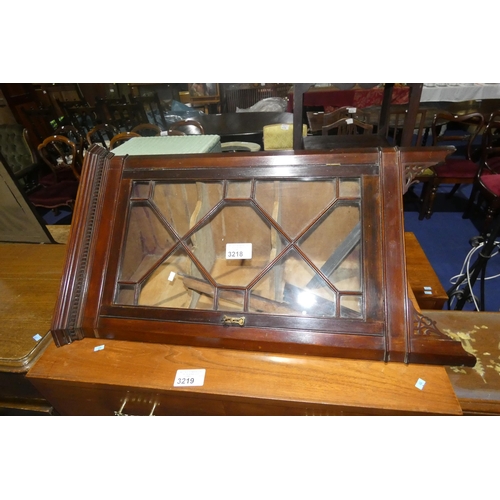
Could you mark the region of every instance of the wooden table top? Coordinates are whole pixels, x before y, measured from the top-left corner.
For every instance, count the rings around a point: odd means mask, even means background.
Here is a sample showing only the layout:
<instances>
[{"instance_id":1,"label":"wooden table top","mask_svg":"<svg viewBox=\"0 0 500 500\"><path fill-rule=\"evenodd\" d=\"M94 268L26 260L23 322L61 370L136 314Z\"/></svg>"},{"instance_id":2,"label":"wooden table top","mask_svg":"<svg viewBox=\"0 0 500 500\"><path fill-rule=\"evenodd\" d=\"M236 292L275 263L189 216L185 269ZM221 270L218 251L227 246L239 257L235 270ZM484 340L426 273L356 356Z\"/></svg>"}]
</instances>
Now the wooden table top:
<instances>
[{"instance_id":1,"label":"wooden table top","mask_svg":"<svg viewBox=\"0 0 500 500\"><path fill-rule=\"evenodd\" d=\"M434 309L441 310L448 299L448 296L439 279L433 269L417 239L413 233L409 232L404 233L405 240L406 262L408 281L414 294L418 304L421 309Z\"/></svg>"},{"instance_id":2,"label":"wooden table top","mask_svg":"<svg viewBox=\"0 0 500 500\"><path fill-rule=\"evenodd\" d=\"M466 351L477 357L477 364L473 367L446 367L449 377L464 412L468 414L500 414L500 313L491 312L450 311L425 311L425 315L437 322L441 331L461 342Z\"/></svg>"},{"instance_id":3,"label":"wooden table top","mask_svg":"<svg viewBox=\"0 0 500 500\"><path fill-rule=\"evenodd\" d=\"M364 134L360 135L343 135L337 136L333 135L323 136L307 136L303 138L304 149L309 150L324 150L344 148L382 147L389 147L390 145L386 138L375 134Z\"/></svg>"},{"instance_id":4,"label":"wooden table top","mask_svg":"<svg viewBox=\"0 0 500 500\"><path fill-rule=\"evenodd\" d=\"M0 333L0 371L21 372L27 371L51 340L49 332L54 307L58 296L67 245L49 244L28 244L0 243L0 316L1 320ZM39 340L32 338L38 334Z\"/></svg>"},{"instance_id":5,"label":"wooden table top","mask_svg":"<svg viewBox=\"0 0 500 500\"><path fill-rule=\"evenodd\" d=\"M189 407L189 414L245 414L294 415L429 414L460 415L461 409L444 368L440 366L379 362L309 356L274 354L223 349L153 344L88 338L57 349L52 343L27 375L29 380L42 391L50 391L50 382L66 387L111 387L122 390L123 394L159 394L170 399L172 407L155 411L177 414ZM173 386L177 370L206 369L204 385L200 387L178 388ZM422 390L415 386L420 378L425 384ZM96 346L104 346L101 351L93 351ZM51 401L57 410L57 401ZM78 397L75 404L82 404ZM78 410L85 411L85 405Z\"/></svg>"},{"instance_id":6,"label":"wooden table top","mask_svg":"<svg viewBox=\"0 0 500 500\"><path fill-rule=\"evenodd\" d=\"M226 137L262 134L264 125L284 123L282 124L293 124L293 114L286 112L244 112L240 113L206 114L198 116L196 120L201 123L204 128L206 134L213 134L218 135L222 138Z\"/></svg>"}]
</instances>

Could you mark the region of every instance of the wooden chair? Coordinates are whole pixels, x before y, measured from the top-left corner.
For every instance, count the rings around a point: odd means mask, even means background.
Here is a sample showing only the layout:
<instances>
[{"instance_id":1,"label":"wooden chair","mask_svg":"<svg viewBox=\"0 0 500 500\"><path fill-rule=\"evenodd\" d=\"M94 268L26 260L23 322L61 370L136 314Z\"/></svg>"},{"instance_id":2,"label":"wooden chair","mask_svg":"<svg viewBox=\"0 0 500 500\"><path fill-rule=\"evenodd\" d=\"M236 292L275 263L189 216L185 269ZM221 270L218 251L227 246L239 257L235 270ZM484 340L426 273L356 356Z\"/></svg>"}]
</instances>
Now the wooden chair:
<instances>
[{"instance_id":1,"label":"wooden chair","mask_svg":"<svg viewBox=\"0 0 500 500\"><path fill-rule=\"evenodd\" d=\"M469 218L477 201L477 206L486 204L485 220L483 226L482 232L485 233L490 229L494 218L500 213L500 109L491 114L484 132L482 140L482 150L480 167L476 178L474 182L468 205L464 213L463 218Z\"/></svg>"},{"instance_id":2,"label":"wooden chair","mask_svg":"<svg viewBox=\"0 0 500 500\"><path fill-rule=\"evenodd\" d=\"M170 136L172 131L178 131L182 132L186 135L204 135L205 133L203 126L197 121L192 119L188 119L186 120L182 120L171 124L168 130L168 133Z\"/></svg>"},{"instance_id":3,"label":"wooden chair","mask_svg":"<svg viewBox=\"0 0 500 500\"><path fill-rule=\"evenodd\" d=\"M445 162L432 168L434 175L424 180L422 200L424 200L419 216L420 220L431 217L433 205L438 187L442 184L450 184L454 185L447 197L452 197L462 184L472 184L478 175L479 163L474 162L471 158L473 143L483 127L484 119L481 113L472 113L464 115L453 115L447 112L435 113L432 123L433 146L446 145L452 145L456 148L456 152L446 158ZM442 133L442 127L446 127L446 131Z\"/></svg>"},{"instance_id":4,"label":"wooden chair","mask_svg":"<svg viewBox=\"0 0 500 500\"><path fill-rule=\"evenodd\" d=\"M107 123L110 123L123 132L131 131L136 126L143 123L147 123L148 119L145 113L141 103L137 102L131 103L118 101L114 101L107 99L109 100L101 100L101 103L104 107Z\"/></svg>"},{"instance_id":5,"label":"wooden chair","mask_svg":"<svg viewBox=\"0 0 500 500\"><path fill-rule=\"evenodd\" d=\"M116 147L117 147L130 139L134 137L141 137L140 135L134 132L122 132L113 137L110 142L109 149L110 151Z\"/></svg>"},{"instance_id":6,"label":"wooden chair","mask_svg":"<svg viewBox=\"0 0 500 500\"><path fill-rule=\"evenodd\" d=\"M87 148L87 144L86 140L80 133L78 129L72 125L64 125L57 128L54 132L55 135L65 136L75 144L76 148L76 152L77 170L80 171L83 165L83 160L85 151Z\"/></svg>"},{"instance_id":7,"label":"wooden chair","mask_svg":"<svg viewBox=\"0 0 500 500\"><path fill-rule=\"evenodd\" d=\"M59 117L52 107L28 107L24 108L21 108L24 115L29 123L29 130L30 136L34 141L34 148L38 144L42 142L45 138L54 133L55 128L60 125L62 125L62 117Z\"/></svg>"},{"instance_id":8,"label":"wooden chair","mask_svg":"<svg viewBox=\"0 0 500 500\"><path fill-rule=\"evenodd\" d=\"M110 150L109 149L111 139L118 134L119 134L119 130L115 126L111 124L106 123L104 124L97 125L90 130L86 135L86 139L89 146L93 144L99 144L106 149Z\"/></svg>"},{"instance_id":9,"label":"wooden chair","mask_svg":"<svg viewBox=\"0 0 500 500\"><path fill-rule=\"evenodd\" d=\"M85 138L88 132L101 122L99 118L95 107L83 105L85 106L72 106L65 109L70 122L80 133Z\"/></svg>"},{"instance_id":10,"label":"wooden chair","mask_svg":"<svg viewBox=\"0 0 500 500\"><path fill-rule=\"evenodd\" d=\"M48 172L41 172L37 186L34 190L27 193L27 197L34 206L50 209L56 211L63 206L73 209L77 194L79 185L80 172L76 164L77 158L76 146L71 140L64 136L60 135L54 135L46 138L38 147L38 152L44 163L48 168Z\"/></svg>"},{"instance_id":11,"label":"wooden chair","mask_svg":"<svg viewBox=\"0 0 500 500\"><path fill-rule=\"evenodd\" d=\"M396 146L400 146L404 125L405 119L407 115L407 105L391 105L389 113L389 124L385 136L390 144ZM430 129L430 123L427 123L427 109L419 109L417 112L415 126L412 141L412 146L422 146L426 135L426 124Z\"/></svg>"},{"instance_id":12,"label":"wooden chair","mask_svg":"<svg viewBox=\"0 0 500 500\"><path fill-rule=\"evenodd\" d=\"M54 135L46 138L38 147L38 151L42 159L54 175L54 181L59 181L63 179L75 179L79 180L80 174L77 156L77 148L74 142L62 135Z\"/></svg>"},{"instance_id":13,"label":"wooden chair","mask_svg":"<svg viewBox=\"0 0 500 500\"><path fill-rule=\"evenodd\" d=\"M337 135L358 135L366 133L370 134L373 133L373 125L362 121L356 118L348 117L343 118L339 119L332 123L322 127L322 135L328 135L334 131Z\"/></svg>"},{"instance_id":14,"label":"wooden chair","mask_svg":"<svg viewBox=\"0 0 500 500\"><path fill-rule=\"evenodd\" d=\"M131 130L131 132L136 133L144 137L159 136L161 135L161 131L160 127L154 124L150 123L144 123L138 125Z\"/></svg>"},{"instance_id":15,"label":"wooden chair","mask_svg":"<svg viewBox=\"0 0 500 500\"><path fill-rule=\"evenodd\" d=\"M358 109L352 106L343 106L331 112L326 113L324 112L314 112L310 111L306 112L309 128L309 132L313 135L322 132L322 127L331 124L344 117L357 117Z\"/></svg>"},{"instance_id":16,"label":"wooden chair","mask_svg":"<svg viewBox=\"0 0 500 500\"><path fill-rule=\"evenodd\" d=\"M149 122L158 126L162 130L168 130L168 125L165 118L165 110L156 92L151 93L151 94L140 96L129 95L129 101L133 103L137 102L141 104L148 121Z\"/></svg>"}]
</instances>

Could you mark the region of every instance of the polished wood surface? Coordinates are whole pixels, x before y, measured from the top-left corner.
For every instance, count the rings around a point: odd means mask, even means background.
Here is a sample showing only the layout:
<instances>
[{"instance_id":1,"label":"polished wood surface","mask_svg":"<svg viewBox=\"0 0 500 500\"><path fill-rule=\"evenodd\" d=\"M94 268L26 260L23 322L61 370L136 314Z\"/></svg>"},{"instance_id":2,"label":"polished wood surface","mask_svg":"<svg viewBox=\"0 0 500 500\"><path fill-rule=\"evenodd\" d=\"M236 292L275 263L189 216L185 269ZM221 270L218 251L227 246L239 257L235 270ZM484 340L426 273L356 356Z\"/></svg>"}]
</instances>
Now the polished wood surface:
<instances>
[{"instance_id":1,"label":"polished wood surface","mask_svg":"<svg viewBox=\"0 0 500 500\"><path fill-rule=\"evenodd\" d=\"M489 414L500 415L500 313L490 312L444 311L426 311L427 316L438 323L441 330L454 339L459 339L465 349L476 357L478 363L473 367L446 367L448 375L465 414Z\"/></svg>"},{"instance_id":2,"label":"polished wood surface","mask_svg":"<svg viewBox=\"0 0 500 500\"><path fill-rule=\"evenodd\" d=\"M420 151L388 149L337 150L333 153L315 153L305 152L282 155L259 153L231 155L224 154L168 155L120 157L94 146L86 157L85 179L80 192L69 245L70 252L51 329L56 344L63 345L85 338L110 338L121 340L326 356L387 361L438 364L471 364L474 360L460 346L434 329L429 329L409 301L403 243L402 196L402 161L420 161ZM244 316L242 323L226 325L227 309L211 304L194 308L178 303L158 307L150 298L141 303L133 290L138 290L137 276L126 278L130 265L145 262L141 272L152 272L149 266L162 263L157 259L145 259L141 245L127 246L127 259L122 258L123 237L131 226L126 241L143 242L142 235L154 246L147 253L154 256L158 227L147 223L141 214L140 219L128 218L130 199L136 197L131 185L153 187L158 182L184 179L186 183L224 179L224 183L256 178L277 181L286 187L289 178L304 181L304 175L308 179L335 179L333 186L357 176L364 201L357 217L363 233L363 255L371 257L360 262L362 281L359 292L350 293L364 309L350 316L341 307L344 292L339 292L334 312L302 314L302 306L294 314L262 313L249 307L251 282L244 281L245 290L234 283L225 283L220 294L235 290L246 293L244 307L238 308ZM282 196L281 209L293 215L297 202ZM209 283L217 273L215 260L202 275ZM199 253L190 255L189 263L204 270ZM268 208L261 211L270 228L275 223ZM250 233L256 228L246 228L250 241L258 241L261 233ZM283 291L277 288L275 294L264 298L283 301ZM332 198L328 197L314 213L319 215ZM196 233L205 220L201 219L189 228ZM186 198L179 197L181 212L184 218ZM235 201L217 196L217 203L227 204ZM221 226L213 225L214 234L221 234ZM199 206L191 199L189 211ZM351 203L357 202L356 194L350 194ZM169 216L176 217L174 209L169 207ZM181 267L179 272L189 275L189 271ZM302 198L307 206L311 198ZM188 221L196 213L188 213ZM208 247L199 242L205 252ZM154 203L164 203L158 198Z\"/></svg>"},{"instance_id":3,"label":"polished wood surface","mask_svg":"<svg viewBox=\"0 0 500 500\"><path fill-rule=\"evenodd\" d=\"M292 113L268 112L244 112L240 113L204 114L196 117L196 119L204 128L205 134L210 135L219 135L222 143L227 140L235 140L234 137L240 137L243 141L245 136L251 136L258 136L262 137L263 129L265 125L280 123L287 124L293 123L293 117Z\"/></svg>"},{"instance_id":4,"label":"polished wood surface","mask_svg":"<svg viewBox=\"0 0 500 500\"><path fill-rule=\"evenodd\" d=\"M375 134L363 134L361 135L354 135L322 136L307 136L303 138L304 150L328 150L342 148L384 147L391 146L385 137Z\"/></svg>"},{"instance_id":5,"label":"polished wood surface","mask_svg":"<svg viewBox=\"0 0 500 500\"><path fill-rule=\"evenodd\" d=\"M433 269L417 239L414 234L410 232L405 232L405 246L407 261L407 269L408 281L418 303L421 309L442 309L444 304L448 301L448 296L441 284L438 277Z\"/></svg>"},{"instance_id":6,"label":"polished wood surface","mask_svg":"<svg viewBox=\"0 0 500 500\"><path fill-rule=\"evenodd\" d=\"M437 414L460 415L461 410L443 367L276 354L229 350L94 339L85 340L60 348L50 345L42 357L30 371L27 377L62 415L112 415L120 410L127 414L149 415L154 408L154 415L292 415ZM177 370L206 369L204 385L200 387L173 388ZM419 379L426 381L421 391L415 385ZM97 346L105 347L95 352Z\"/></svg>"},{"instance_id":7,"label":"polished wood surface","mask_svg":"<svg viewBox=\"0 0 500 500\"><path fill-rule=\"evenodd\" d=\"M66 245L50 244L16 244L0 243L0 307L0 371L25 372L34 362L50 339L49 331L53 312L59 290L66 251ZM42 338L37 341L33 337L38 334Z\"/></svg>"}]
</instances>

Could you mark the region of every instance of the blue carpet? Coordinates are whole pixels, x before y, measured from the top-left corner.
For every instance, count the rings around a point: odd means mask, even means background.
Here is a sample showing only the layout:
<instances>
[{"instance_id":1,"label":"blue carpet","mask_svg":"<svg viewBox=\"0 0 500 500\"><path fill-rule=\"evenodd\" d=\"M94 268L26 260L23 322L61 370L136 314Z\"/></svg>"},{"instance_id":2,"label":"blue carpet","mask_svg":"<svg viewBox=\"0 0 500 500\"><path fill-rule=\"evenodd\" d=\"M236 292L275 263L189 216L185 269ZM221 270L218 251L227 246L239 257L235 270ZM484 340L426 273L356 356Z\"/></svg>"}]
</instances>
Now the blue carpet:
<instances>
[{"instance_id":1,"label":"blue carpet","mask_svg":"<svg viewBox=\"0 0 500 500\"><path fill-rule=\"evenodd\" d=\"M70 225L72 218L72 212L68 210L64 209L60 209L56 212L52 211L54 210L38 208L38 210L44 221L48 225Z\"/></svg>"},{"instance_id":2,"label":"blue carpet","mask_svg":"<svg viewBox=\"0 0 500 500\"><path fill-rule=\"evenodd\" d=\"M404 209L405 231L414 233L438 277L444 289L448 291L453 286L450 280L461 272L465 260L472 247L470 243L471 238L477 237L480 233L484 216L479 213L474 214L471 219L463 219L462 215L470 194L470 186L461 187L451 199L446 196L451 189L452 185L442 185L438 190L434 206L434 211L430 219L418 220L418 213L419 206L418 200L421 189L421 185L417 185L404 196ZM485 310L498 312L500 308L500 277L485 281ZM500 274L500 255L490 258L486 268L486 275L490 276ZM473 287L474 296L479 297L480 287L479 279ZM471 302L464 305L463 310L474 310L476 306ZM471 260L471 266L476 260L479 252L475 252Z\"/></svg>"}]
</instances>

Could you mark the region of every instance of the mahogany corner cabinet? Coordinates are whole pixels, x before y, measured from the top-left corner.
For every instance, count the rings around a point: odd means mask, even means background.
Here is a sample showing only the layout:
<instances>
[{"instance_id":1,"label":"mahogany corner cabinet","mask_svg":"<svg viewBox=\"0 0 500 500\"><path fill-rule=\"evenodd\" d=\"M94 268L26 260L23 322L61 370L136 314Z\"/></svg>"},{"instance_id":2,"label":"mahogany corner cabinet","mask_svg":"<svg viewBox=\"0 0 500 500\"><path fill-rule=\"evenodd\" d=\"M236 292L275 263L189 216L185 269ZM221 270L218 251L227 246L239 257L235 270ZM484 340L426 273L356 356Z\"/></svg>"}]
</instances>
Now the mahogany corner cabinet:
<instances>
[{"instance_id":1,"label":"mahogany corner cabinet","mask_svg":"<svg viewBox=\"0 0 500 500\"><path fill-rule=\"evenodd\" d=\"M411 363L474 365L476 359L464 351L460 343L440 332L436 324L417 311L409 298L405 263L402 194L417 172L441 162L450 151L445 148L373 148L310 152L119 155L94 145L86 158L72 224L66 264L51 329L57 347L88 337L281 353L342 357Z\"/></svg>"}]
</instances>

